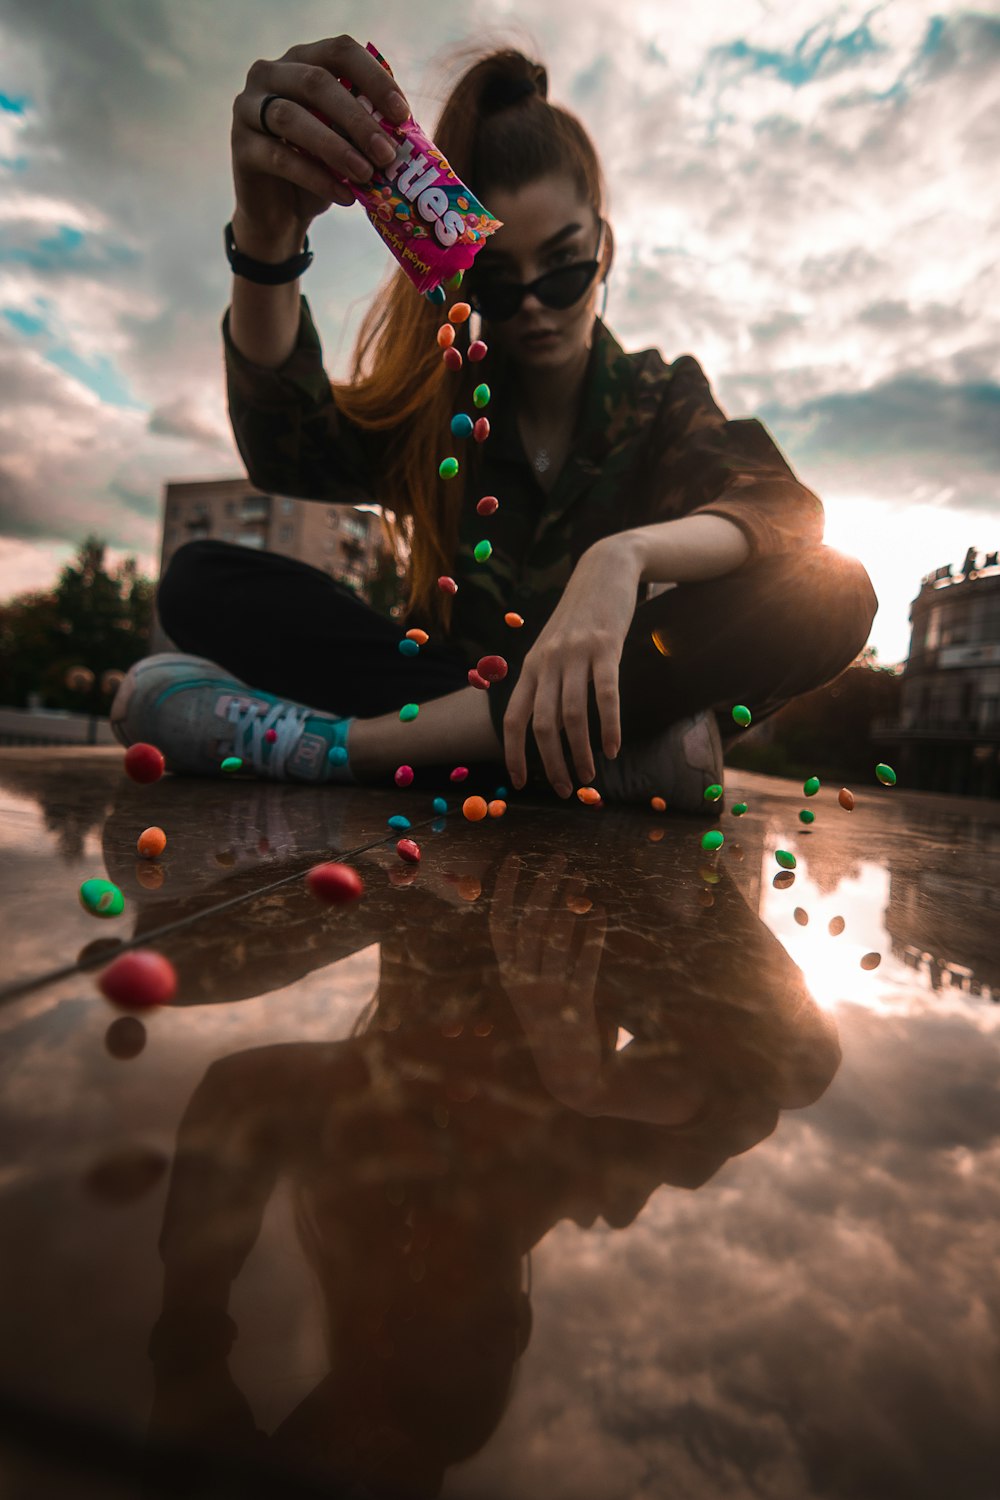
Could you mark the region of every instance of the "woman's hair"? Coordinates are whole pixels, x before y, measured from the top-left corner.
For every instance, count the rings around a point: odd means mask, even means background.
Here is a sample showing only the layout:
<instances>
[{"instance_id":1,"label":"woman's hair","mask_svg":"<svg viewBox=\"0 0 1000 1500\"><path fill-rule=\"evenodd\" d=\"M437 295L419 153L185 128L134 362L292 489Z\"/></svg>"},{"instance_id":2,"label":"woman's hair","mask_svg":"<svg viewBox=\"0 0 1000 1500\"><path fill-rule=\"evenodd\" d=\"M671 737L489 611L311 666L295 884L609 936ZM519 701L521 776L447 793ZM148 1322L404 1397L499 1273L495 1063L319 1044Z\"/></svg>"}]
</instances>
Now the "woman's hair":
<instances>
[{"instance_id":1,"label":"woman's hair","mask_svg":"<svg viewBox=\"0 0 1000 1500\"><path fill-rule=\"evenodd\" d=\"M385 453L376 500L384 508L383 525L397 563L408 561L408 609L448 630L453 597L437 588L436 578L453 570L466 487L481 474L481 443L467 443L458 476L447 481L439 476L440 461L456 451L449 424L456 411L472 411L471 392L482 376L465 358L458 377L444 366L435 334L447 311L418 294L403 269L395 266L364 317L354 347L350 382L329 382L337 409L360 429L385 432ZM548 175L569 173L581 197L603 218L606 187L595 147L581 123L567 111L547 101L547 70L514 48L502 47L484 54L479 42L452 49L448 55L466 68L446 100L432 138L457 175L489 209L489 190L515 191ZM470 340L469 321L456 327L455 347L466 356Z\"/></svg>"}]
</instances>

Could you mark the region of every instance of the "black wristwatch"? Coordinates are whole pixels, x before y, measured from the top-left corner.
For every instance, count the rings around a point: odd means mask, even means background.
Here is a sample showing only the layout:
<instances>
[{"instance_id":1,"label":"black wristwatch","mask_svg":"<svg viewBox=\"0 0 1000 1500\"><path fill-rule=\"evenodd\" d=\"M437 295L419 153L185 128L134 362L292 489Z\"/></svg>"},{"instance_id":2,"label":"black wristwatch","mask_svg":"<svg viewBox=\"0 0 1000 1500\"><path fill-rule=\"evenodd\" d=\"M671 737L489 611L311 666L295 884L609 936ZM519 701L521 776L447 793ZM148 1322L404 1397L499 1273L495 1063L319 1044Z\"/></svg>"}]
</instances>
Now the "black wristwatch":
<instances>
[{"instance_id":1,"label":"black wristwatch","mask_svg":"<svg viewBox=\"0 0 1000 1500\"><path fill-rule=\"evenodd\" d=\"M306 234L303 250L281 263L271 264L256 260L240 252L236 247L231 220L225 227L225 244L227 258L234 273L259 284L274 285L295 281L312 263L314 255L309 249L309 240Z\"/></svg>"}]
</instances>

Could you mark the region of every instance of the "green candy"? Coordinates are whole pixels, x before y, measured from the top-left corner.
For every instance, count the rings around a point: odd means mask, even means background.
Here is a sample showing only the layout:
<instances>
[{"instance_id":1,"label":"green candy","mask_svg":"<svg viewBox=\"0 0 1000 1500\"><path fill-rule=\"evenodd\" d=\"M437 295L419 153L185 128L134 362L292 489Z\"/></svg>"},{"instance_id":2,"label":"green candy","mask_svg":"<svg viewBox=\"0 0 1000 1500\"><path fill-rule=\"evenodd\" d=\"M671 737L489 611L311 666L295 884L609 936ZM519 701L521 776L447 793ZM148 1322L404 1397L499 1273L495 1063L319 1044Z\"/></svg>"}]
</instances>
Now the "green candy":
<instances>
[{"instance_id":1,"label":"green candy","mask_svg":"<svg viewBox=\"0 0 1000 1500\"><path fill-rule=\"evenodd\" d=\"M464 275L464 271L460 269L452 276L445 281L445 286L450 290L458 290L462 284Z\"/></svg>"},{"instance_id":2,"label":"green candy","mask_svg":"<svg viewBox=\"0 0 1000 1500\"><path fill-rule=\"evenodd\" d=\"M492 544L487 540L482 540L474 547L474 554L476 561L482 563L487 561L492 553Z\"/></svg>"},{"instance_id":3,"label":"green candy","mask_svg":"<svg viewBox=\"0 0 1000 1500\"><path fill-rule=\"evenodd\" d=\"M739 801L732 806L731 811L733 815L739 817L745 814L748 810L747 804Z\"/></svg>"},{"instance_id":4,"label":"green candy","mask_svg":"<svg viewBox=\"0 0 1000 1500\"><path fill-rule=\"evenodd\" d=\"M704 790L704 800L711 801L718 801L723 795L723 789L721 785L717 784L713 784Z\"/></svg>"},{"instance_id":5,"label":"green candy","mask_svg":"<svg viewBox=\"0 0 1000 1500\"><path fill-rule=\"evenodd\" d=\"M232 756L225 758L221 764L221 771L229 773L237 771L242 768L243 762L240 757Z\"/></svg>"},{"instance_id":6,"label":"green candy","mask_svg":"<svg viewBox=\"0 0 1000 1500\"><path fill-rule=\"evenodd\" d=\"M477 386L474 390L472 399L475 406L479 408L485 407L489 402L491 398L491 393L490 388L487 384L483 383Z\"/></svg>"},{"instance_id":7,"label":"green candy","mask_svg":"<svg viewBox=\"0 0 1000 1500\"><path fill-rule=\"evenodd\" d=\"M404 722L409 722L413 720L418 716L419 710L419 705L411 703L403 706L399 713L399 719Z\"/></svg>"},{"instance_id":8,"label":"green candy","mask_svg":"<svg viewBox=\"0 0 1000 1500\"><path fill-rule=\"evenodd\" d=\"M448 457L443 460L439 466L439 475L443 478L451 478L456 476L459 470L459 464L457 458L453 457Z\"/></svg>"},{"instance_id":9,"label":"green candy","mask_svg":"<svg viewBox=\"0 0 1000 1500\"><path fill-rule=\"evenodd\" d=\"M720 848L724 842L724 834L716 829L703 834L701 841L701 847L706 850L710 851L714 851Z\"/></svg>"},{"instance_id":10,"label":"green candy","mask_svg":"<svg viewBox=\"0 0 1000 1500\"><path fill-rule=\"evenodd\" d=\"M812 796L816 794L820 788L821 784L819 778L814 776L806 780L803 786L803 791L806 796Z\"/></svg>"},{"instance_id":11,"label":"green candy","mask_svg":"<svg viewBox=\"0 0 1000 1500\"><path fill-rule=\"evenodd\" d=\"M875 768L877 777L882 784L891 786L896 784L896 774L892 768L885 764L879 763Z\"/></svg>"},{"instance_id":12,"label":"green candy","mask_svg":"<svg viewBox=\"0 0 1000 1500\"><path fill-rule=\"evenodd\" d=\"M775 857L778 863L786 870L793 870L796 866L796 859L793 853L783 850L775 850Z\"/></svg>"},{"instance_id":13,"label":"green candy","mask_svg":"<svg viewBox=\"0 0 1000 1500\"><path fill-rule=\"evenodd\" d=\"M735 705L732 710L732 717L735 722L741 726L746 727L751 723L751 712L745 705Z\"/></svg>"},{"instance_id":14,"label":"green candy","mask_svg":"<svg viewBox=\"0 0 1000 1500\"><path fill-rule=\"evenodd\" d=\"M85 910L94 915L106 918L121 915L124 905L124 896L120 889L109 880L98 878L91 878L80 884L79 897Z\"/></svg>"},{"instance_id":15,"label":"green candy","mask_svg":"<svg viewBox=\"0 0 1000 1500\"><path fill-rule=\"evenodd\" d=\"M799 810L798 816L800 821L804 824L810 824L814 822L815 818L815 813L808 809Z\"/></svg>"}]
</instances>

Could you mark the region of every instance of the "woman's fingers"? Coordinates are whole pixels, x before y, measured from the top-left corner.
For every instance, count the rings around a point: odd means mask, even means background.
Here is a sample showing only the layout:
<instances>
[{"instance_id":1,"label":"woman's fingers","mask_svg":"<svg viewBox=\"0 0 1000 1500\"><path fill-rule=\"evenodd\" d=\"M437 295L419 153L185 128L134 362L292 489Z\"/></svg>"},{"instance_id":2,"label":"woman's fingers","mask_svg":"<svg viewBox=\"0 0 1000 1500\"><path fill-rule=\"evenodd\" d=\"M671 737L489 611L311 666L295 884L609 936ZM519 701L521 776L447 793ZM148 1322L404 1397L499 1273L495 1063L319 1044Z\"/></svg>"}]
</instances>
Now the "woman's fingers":
<instances>
[{"instance_id":1,"label":"woman's fingers","mask_svg":"<svg viewBox=\"0 0 1000 1500\"><path fill-rule=\"evenodd\" d=\"M595 774L592 748L590 744L589 733L587 694L588 682L588 663L582 661L565 670L562 683L561 713L563 726L566 732L580 784L589 785Z\"/></svg>"},{"instance_id":2,"label":"woman's fingers","mask_svg":"<svg viewBox=\"0 0 1000 1500\"><path fill-rule=\"evenodd\" d=\"M602 742L605 755L612 757L618 754L621 743L619 678L619 664L610 657L601 657L594 663L593 678L596 702L602 729Z\"/></svg>"},{"instance_id":3,"label":"woman's fingers","mask_svg":"<svg viewBox=\"0 0 1000 1500\"><path fill-rule=\"evenodd\" d=\"M540 677L535 695L532 722L533 730L547 778L560 796L567 797L572 794L572 779L564 757L560 734L561 712L561 676L553 671Z\"/></svg>"}]
</instances>

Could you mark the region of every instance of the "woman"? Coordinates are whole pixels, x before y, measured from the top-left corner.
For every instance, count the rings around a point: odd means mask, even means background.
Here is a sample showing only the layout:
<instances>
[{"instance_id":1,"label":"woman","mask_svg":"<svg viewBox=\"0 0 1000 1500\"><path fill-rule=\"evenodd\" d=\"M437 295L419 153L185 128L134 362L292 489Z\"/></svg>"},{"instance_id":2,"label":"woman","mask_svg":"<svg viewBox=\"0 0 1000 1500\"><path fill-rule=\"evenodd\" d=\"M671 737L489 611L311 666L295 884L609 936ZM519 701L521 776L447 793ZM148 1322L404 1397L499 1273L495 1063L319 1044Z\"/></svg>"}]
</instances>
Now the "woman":
<instances>
[{"instance_id":1,"label":"woman","mask_svg":"<svg viewBox=\"0 0 1000 1500\"><path fill-rule=\"evenodd\" d=\"M546 70L512 49L476 57L452 90L432 137L459 177L502 222L451 299L468 299L476 313L456 331L460 354L480 332L489 349L485 361L445 370L435 335L447 309L419 296L398 267L361 324L350 383L330 383L308 303L298 290L306 228L326 208L355 201L326 169L364 181L373 118L337 80L346 75L389 121L407 117L391 76L350 36L290 48L281 60L255 62L234 105L232 148L237 203L227 244L235 273L232 303L222 322L231 424L250 479L259 489L325 502L384 504L388 536L408 567L409 601L403 620L384 618L323 572L293 559L214 540L190 542L175 552L158 588L162 627L184 654L147 657L128 673L111 711L118 738L158 743L172 771L215 775L229 753L261 775L310 781L387 782L401 762L420 768L419 785L444 784L457 762L570 797L575 777L612 801L642 801L658 793L676 810L700 811L706 786L723 780L722 730L732 736L731 705L747 703L758 723L791 698L834 679L865 643L878 603L862 565L822 546L823 506L796 478L760 422L725 419L695 358L685 354L668 366L656 349L626 354L595 312L614 252L595 146L574 116L546 101ZM440 479L437 465L457 447L448 425L481 380L491 385L490 438L462 449L458 479ZM504 656L510 671L486 691L469 685L468 671L484 653ZM416 625L431 637L416 659L399 655L399 640ZM500 500L495 515L481 518L476 504L486 494ZM494 550L484 566L472 550L486 538ZM400 721L403 704L418 704L417 719ZM440 575L454 576L457 595L439 588Z\"/></svg>"}]
</instances>

